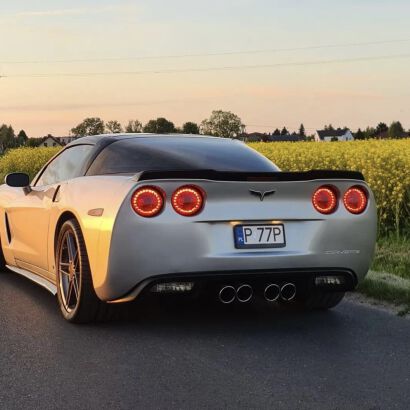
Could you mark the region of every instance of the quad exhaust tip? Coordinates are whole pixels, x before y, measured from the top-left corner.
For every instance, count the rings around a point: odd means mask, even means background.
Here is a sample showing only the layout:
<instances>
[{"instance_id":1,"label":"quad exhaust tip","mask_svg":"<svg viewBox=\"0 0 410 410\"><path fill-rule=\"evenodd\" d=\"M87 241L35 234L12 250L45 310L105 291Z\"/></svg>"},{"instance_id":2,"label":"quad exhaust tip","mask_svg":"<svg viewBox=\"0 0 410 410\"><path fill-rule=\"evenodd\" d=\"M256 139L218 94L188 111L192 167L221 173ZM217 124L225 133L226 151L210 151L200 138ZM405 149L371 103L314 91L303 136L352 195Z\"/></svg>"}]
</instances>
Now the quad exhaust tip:
<instances>
[{"instance_id":1,"label":"quad exhaust tip","mask_svg":"<svg viewBox=\"0 0 410 410\"><path fill-rule=\"evenodd\" d=\"M231 303L235 300L236 296L236 291L234 287L232 286L226 286L222 288L221 289L219 293L219 299L222 303L226 304L230 304Z\"/></svg>"},{"instance_id":2,"label":"quad exhaust tip","mask_svg":"<svg viewBox=\"0 0 410 410\"><path fill-rule=\"evenodd\" d=\"M291 283L287 283L283 285L280 290L280 294L281 298L285 301L290 301L294 299L296 295L296 288L295 284Z\"/></svg>"},{"instance_id":3,"label":"quad exhaust tip","mask_svg":"<svg viewBox=\"0 0 410 410\"><path fill-rule=\"evenodd\" d=\"M230 304L236 299L241 303L245 303L250 301L253 296L253 289L249 284L245 284L240 286L236 289L232 286L223 286L219 292L219 299L222 303L226 304Z\"/></svg>"},{"instance_id":4,"label":"quad exhaust tip","mask_svg":"<svg viewBox=\"0 0 410 410\"><path fill-rule=\"evenodd\" d=\"M277 301L280 296L281 292L281 291L280 287L276 284L270 284L265 288L264 293L265 300L266 300L269 302L273 302Z\"/></svg>"},{"instance_id":5,"label":"quad exhaust tip","mask_svg":"<svg viewBox=\"0 0 410 410\"><path fill-rule=\"evenodd\" d=\"M239 302L244 303L248 302L252 299L253 295L253 290L251 286L247 284L246 284L239 286L236 291L236 295Z\"/></svg>"},{"instance_id":6,"label":"quad exhaust tip","mask_svg":"<svg viewBox=\"0 0 410 410\"><path fill-rule=\"evenodd\" d=\"M222 287L219 292L219 300L224 304L230 304L237 299L241 303L246 303L252 300L253 296L253 288L248 284L243 284L236 289L230 285ZM283 300L288 302L293 300L296 296L296 287L294 283L286 283L280 287L278 284L273 283L266 286L264 290L264 298L269 302L275 302L280 298Z\"/></svg>"}]
</instances>

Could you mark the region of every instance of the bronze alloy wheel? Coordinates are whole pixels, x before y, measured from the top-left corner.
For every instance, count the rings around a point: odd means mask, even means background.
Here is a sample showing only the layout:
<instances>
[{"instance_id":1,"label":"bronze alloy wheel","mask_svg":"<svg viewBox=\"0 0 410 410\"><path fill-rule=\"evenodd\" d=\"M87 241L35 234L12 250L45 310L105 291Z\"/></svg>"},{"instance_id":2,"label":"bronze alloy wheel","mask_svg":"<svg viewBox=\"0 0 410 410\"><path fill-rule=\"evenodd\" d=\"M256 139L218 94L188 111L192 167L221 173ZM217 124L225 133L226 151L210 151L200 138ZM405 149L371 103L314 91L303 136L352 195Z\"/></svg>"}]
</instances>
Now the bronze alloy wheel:
<instances>
[{"instance_id":1,"label":"bronze alloy wheel","mask_svg":"<svg viewBox=\"0 0 410 410\"><path fill-rule=\"evenodd\" d=\"M98 299L94 289L88 257L84 240L79 223L74 219L69 219L63 223L60 229L57 242L56 249L57 292L60 309L65 319L74 323L85 323L97 320L105 320L108 312L108 306Z\"/></svg>"},{"instance_id":2,"label":"bronze alloy wheel","mask_svg":"<svg viewBox=\"0 0 410 410\"><path fill-rule=\"evenodd\" d=\"M77 241L73 231L71 229L67 229L64 234L59 250L58 255L59 285L61 294L61 298L63 306L69 313L76 309L79 303L81 279L81 268L79 250Z\"/></svg>"}]
</instances>

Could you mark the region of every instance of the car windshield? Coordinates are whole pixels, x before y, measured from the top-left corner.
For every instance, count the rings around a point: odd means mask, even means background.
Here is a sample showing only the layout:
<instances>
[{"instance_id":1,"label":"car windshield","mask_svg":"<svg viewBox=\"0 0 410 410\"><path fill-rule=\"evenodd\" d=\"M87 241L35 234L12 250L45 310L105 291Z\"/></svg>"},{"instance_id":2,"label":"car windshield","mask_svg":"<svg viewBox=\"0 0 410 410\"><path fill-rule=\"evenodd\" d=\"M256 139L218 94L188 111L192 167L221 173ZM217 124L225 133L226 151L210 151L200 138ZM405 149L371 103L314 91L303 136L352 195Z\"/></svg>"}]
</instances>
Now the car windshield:
<instances>
[{"instance_id":1,"label":"car windshield","mask_svg":"<svg viewBox=\"0 0 410 410\"><path fill-rule=\"evenodd\" d=\"M212 138L196 137L163 137L134 138L119 140L106 147L96 158L87 173L89 175L121 174L134 173L150 170L189 170L210 169L220 171L255 172L278 172L278 168L268 159L244 144L236 141Z\"/></svg>"}]
</instances>

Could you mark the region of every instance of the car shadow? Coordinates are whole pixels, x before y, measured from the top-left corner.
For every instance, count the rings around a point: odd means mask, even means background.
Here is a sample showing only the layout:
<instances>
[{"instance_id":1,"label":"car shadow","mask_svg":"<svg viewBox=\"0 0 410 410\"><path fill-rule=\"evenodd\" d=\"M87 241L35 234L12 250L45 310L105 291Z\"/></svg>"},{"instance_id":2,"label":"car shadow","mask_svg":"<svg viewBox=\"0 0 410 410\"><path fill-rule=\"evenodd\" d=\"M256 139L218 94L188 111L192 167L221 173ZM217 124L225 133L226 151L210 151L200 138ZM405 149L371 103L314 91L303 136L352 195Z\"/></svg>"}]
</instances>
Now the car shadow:
<instances>
[{"instance_id":1,"label":"car shadow","mask_svg":"<svg viewBox=\"0 0 410 410\"><path fill-rule=\"evenodd\" d=\"M193 335L210 336L220 333L229 333L233 336L247 333L255 335L261 333L280 331L282 334L288 332L294 333L319 332L334 330L344 325L347 319L343 313L338 309L330 311L310 311L302 310L290 304L284 306L259 299L255 299L251 302L242 304L237 302L227 305L220 303L215 295L210 295L209 299L187 300L151 298L145 298L141 301L118 305L111 305L111 314L107 321L79 326L80 329L90 329L104 331L108 329L113 332L131 331L146 332L157 331L161 333L189 333ZM63 326L73 326L63 320L59 312L56 298L44 289L24 278L11 273L1 274L1 286L5 286L24 299L24 303L31 306L46 318L50 325Z\"/></svg>"}]
</instances>

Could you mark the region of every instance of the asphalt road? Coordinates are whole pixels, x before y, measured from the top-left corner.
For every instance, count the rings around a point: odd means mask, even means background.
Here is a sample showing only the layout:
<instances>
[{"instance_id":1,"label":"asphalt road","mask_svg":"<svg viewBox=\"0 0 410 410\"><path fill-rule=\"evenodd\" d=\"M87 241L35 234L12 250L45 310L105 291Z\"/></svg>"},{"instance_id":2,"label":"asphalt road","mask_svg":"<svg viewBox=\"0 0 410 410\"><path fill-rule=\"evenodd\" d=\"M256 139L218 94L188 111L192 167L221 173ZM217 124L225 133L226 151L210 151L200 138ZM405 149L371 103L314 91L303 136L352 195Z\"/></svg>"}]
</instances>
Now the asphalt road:
<instances>
[{"instance_id":1,"label":"asphalt road","mask_svg":"<svg viewBox=\"0 0 410 410\"><path fill-rule=\"evenodd\" d=\"M215 304L159 308L157 304L147 304L131 315L109 323L80 326L66 324L60 316L54 298L41 288L13 274L0 274L0 409L92 408L185 409L201 408L314 409L410 409L410 321L377 309L347 301L331 312L309 312L285 311L260 304L245 308L229 308Z\"/></svg>"}]
</instances>

